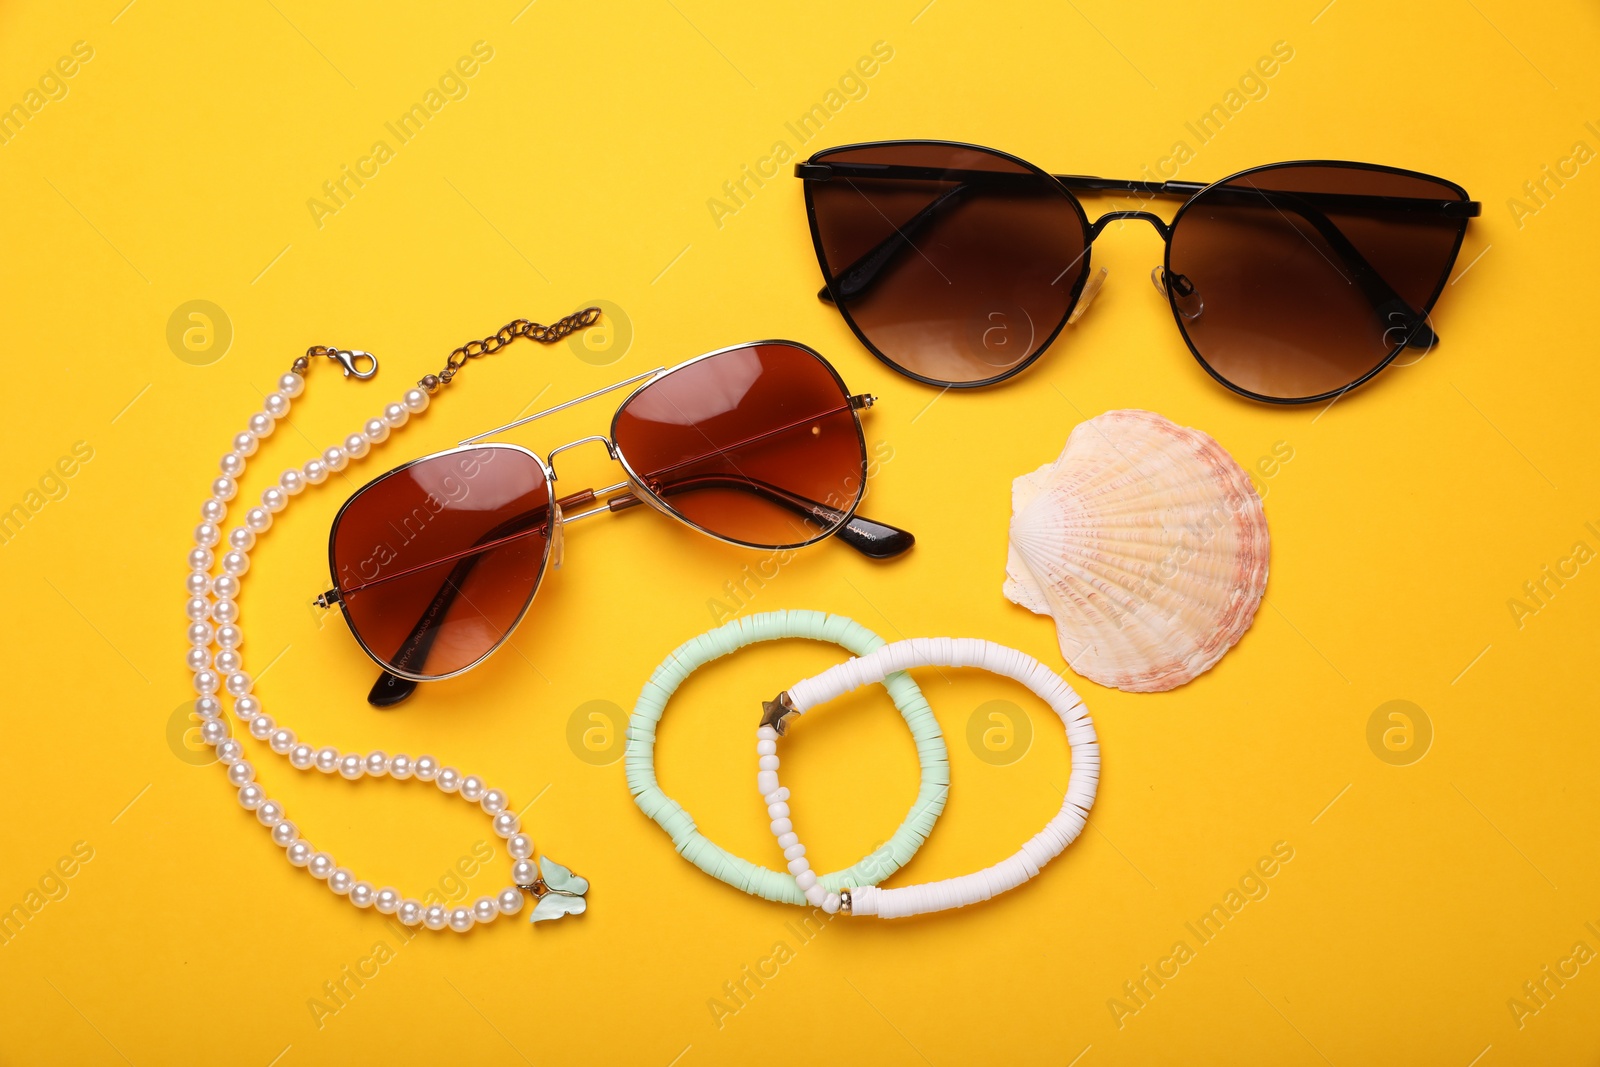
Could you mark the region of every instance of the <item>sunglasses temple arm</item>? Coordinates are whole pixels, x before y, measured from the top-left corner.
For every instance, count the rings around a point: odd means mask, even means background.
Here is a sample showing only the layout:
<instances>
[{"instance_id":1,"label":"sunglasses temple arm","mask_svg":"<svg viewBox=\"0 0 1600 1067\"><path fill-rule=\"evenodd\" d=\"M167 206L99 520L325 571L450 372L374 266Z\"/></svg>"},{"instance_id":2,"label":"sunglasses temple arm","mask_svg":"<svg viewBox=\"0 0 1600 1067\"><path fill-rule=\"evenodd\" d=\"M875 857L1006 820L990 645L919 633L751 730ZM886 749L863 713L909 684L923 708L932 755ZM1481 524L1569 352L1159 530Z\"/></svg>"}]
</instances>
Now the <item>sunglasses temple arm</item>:
<instances>
[{"instance_id":1,"label":"sunglasses temple arm","mask_svg":"<svg viewBox=\"0 0 1600 1067\"><path fill-rule=\"evenodd\" d=\"M970 187L965 183L956 185L936 198L877 244L837 274L832 281L843 300L849 301L866 292L902 252L914 246L913 237L937 218L955 207L963 200ZM817 294L820 301L835 302L830 287L826 284Z\"/></svg>"}]
</instances>

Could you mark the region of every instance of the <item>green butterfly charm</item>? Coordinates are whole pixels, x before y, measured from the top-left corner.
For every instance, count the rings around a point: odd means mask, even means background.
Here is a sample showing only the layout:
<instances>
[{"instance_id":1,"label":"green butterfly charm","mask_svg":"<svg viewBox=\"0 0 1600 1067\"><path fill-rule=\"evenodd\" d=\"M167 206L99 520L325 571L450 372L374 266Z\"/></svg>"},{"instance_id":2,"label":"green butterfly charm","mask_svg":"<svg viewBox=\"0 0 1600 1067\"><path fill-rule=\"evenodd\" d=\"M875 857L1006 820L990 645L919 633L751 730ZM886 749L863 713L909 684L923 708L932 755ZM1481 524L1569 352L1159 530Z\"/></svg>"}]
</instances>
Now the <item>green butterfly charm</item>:
<instances>
[{"instance_id":1,"label":"green butterfly charm","mask_svg":"<svg viewBox=\"0 0 1600 1067\"><path fill-rule=\"evenodd\" d=\"M587 904L584 896L589 888L588 880L575 874L565 867L541 855L538 860L541 876L538 885L534 887L538 900L532 912L531 922L557 919L568 914L581 914L586 911Z\"/></svg>"}]
</instances>

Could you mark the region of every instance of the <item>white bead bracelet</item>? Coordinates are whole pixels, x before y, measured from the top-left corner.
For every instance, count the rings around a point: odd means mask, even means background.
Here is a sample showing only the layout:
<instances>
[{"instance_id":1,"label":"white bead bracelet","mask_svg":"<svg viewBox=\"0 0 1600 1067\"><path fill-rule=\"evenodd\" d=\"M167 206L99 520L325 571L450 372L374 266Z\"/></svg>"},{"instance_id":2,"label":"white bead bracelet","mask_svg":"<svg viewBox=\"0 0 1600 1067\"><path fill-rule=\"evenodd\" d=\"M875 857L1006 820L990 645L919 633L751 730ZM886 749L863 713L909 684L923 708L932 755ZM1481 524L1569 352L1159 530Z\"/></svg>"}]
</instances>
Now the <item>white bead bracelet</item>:
<instances>
[{"instance_id":1,"label":"white bead bracelet","mask_svg":"<svg viewBox=\"0 0 1600 1067\"><path fill-rule=\"evenodd\" d=\"M1013 855L988 868L951 879L892 889L865 887L841 890L837 902L818 885L802 844L792 828L776 837L792 875L812 905L854 914L895 918L953 909L989 899L1031 879L1080 834L1096 795L1100 770L1099 744L1091 721L1078 695L1052 670L1020 651L979 639L919 638L890 643L867 655L847 661L798 683L766 705L758 736L758 790L766 801L780 790L776 744L788 719L862 686L883 681L886 675L920 666L976 667L1019 681L1044 700L1065 724L1071 751L1071 777L1060 811Z\"/></svg>"}]
</instances>

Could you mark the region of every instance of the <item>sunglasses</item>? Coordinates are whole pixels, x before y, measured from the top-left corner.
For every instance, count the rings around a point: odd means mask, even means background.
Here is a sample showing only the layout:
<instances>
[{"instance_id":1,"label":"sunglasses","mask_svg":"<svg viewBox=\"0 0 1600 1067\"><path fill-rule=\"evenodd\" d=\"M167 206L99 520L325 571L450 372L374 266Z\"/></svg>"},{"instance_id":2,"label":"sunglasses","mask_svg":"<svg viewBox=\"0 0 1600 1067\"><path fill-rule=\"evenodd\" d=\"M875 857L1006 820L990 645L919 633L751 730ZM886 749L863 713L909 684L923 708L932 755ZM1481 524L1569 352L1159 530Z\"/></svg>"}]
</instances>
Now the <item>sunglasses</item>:
<instances>
[{"instance_id":1,"label":"sunglasses","mask_svg":"<svg viewBox=\"0 0 1600 1067\"><path fill-rule=\"evenodd\" d=\"M865 492L868 463L859 412L875 403L869 394L850 395L836 370L814 350L791 341L759 341L715 351L670 368L658 368L465 440L457 447L404 464L360 488L337 512L330 535L329 556L334 586L315 601L322 607L338 604L359 645L384 671L367 699L378 707L392 706L411 694L418 683L451 677L475 666L503 644L526 613L547 569L561 565L564 527L586 517L645 505L720 541L756 549L796 549L833 535L870 558L892 558L913 546L911 533L854 514ZM636 386L616 410L608 436L587 436L552 449L544 458L519 446L484 439L629 385ZM626 474L620 483L556 497L554 461L558 453L588 443L600 443Z\"/></svg>"},{"instance_id":2,"label":"sunglasses","mask_svg":"<svg viewBox=\"0 0 1600 1067\"><path fill-rule=\"evenodd\" d=\"M1089 249L1108 223L1120 220L1148 221L1166 242L1163 263L1151 274L1191 352L1210 375L1235 392L1266 402L1301 403L1331 398L1371 378L1407 347L1428 349L1438 342L1428 320L1461 246L1468 220L1481 212L1461 186L1437 177L1391 167L1336 161L1301 161L1254 167L1211 184L1056 176L1004 152L966 144L917 140L859 144L821 151L794 168L803 185L811 233L826 285L818 297L834 304L861 342L888 366L915 380L955 389L1000 383L1025 369L1089 306L1107 271L1091 274ZM1187 198L1169 223L1148 210L1115 210L1091 222L1073 191Z\"/></svg>"}]
</instances>

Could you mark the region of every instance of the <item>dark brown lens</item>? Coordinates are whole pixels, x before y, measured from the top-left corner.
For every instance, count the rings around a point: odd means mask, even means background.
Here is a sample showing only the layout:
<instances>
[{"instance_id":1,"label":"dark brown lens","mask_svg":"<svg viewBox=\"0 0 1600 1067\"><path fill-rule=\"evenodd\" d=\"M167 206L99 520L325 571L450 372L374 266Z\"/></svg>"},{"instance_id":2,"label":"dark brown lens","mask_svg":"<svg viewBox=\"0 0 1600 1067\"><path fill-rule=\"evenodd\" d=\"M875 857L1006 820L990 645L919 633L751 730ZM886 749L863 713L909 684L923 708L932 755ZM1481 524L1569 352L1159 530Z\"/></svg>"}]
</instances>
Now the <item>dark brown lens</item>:
<instances>
[{"instance_id":1,"label":"dark brown lens","mask_svg":"<svg viewBox=\"0 0 1600 1067\"><path fill-rule=\"evenodd\" d=\"M1006 377L1036 356L1060 332L1080 292L1088 266L1087 223L1077 202L1052 178L1017 160L986 150L952 144L924 143L854 147L818 154L811 162L835 168L827 181L804 181L820 261L842 315L877 355L913 376L939 384L976 385Z\"/></svg>"},{"instance_id":2,"label":"dark brown lens","mask_svg":"<svg viewBox=\"0 0 1600 1067\"><path fill-rule=\"evenodd\" d=\"M640 389L618 410L611 433L627 468L659 504L714 536L757 547L793 547L823 538L847 521L864 492L866 460L863 438L846 390L830 366L811 350L786 342L759 342L716 353L682 366Z\"/></svg>"},{"instance_id":3,"label":"dark brown lens","mask_svg":"<svg viewBox=\"0 0 1600 1067\"><path fill-rule=\"evenodd\" d=\"M1467 221L1456 205L1468 199L1457 186L1424 176L1359 166L1289 164L1247 172L1199 193L1175 220L1168 253L1167 285L1181 330L1200 359L1222 380L1259 397L1289 400L1317 399L1345 388L1377 370L1410 341L1425 348L1433 339L1424 320L1445 281Z\"/></svg>"},{"instance_id":4,"label":"dark brown lens","mask_svg":"<svg viewBox=\"0 0 1600 1067\"><path fill-rule=\"evenodd\" d=\"M548 484L539 460L526 452L507 446L480 446L460 449L410 464L379 477L349 500L336 518L330 544L331 561L345 616L360 643L392 672L411 678L433 679L453 674L474 664L496 648L524 613L538 584L548 552L552 510Z\"/></svg>"}]
</instances>

